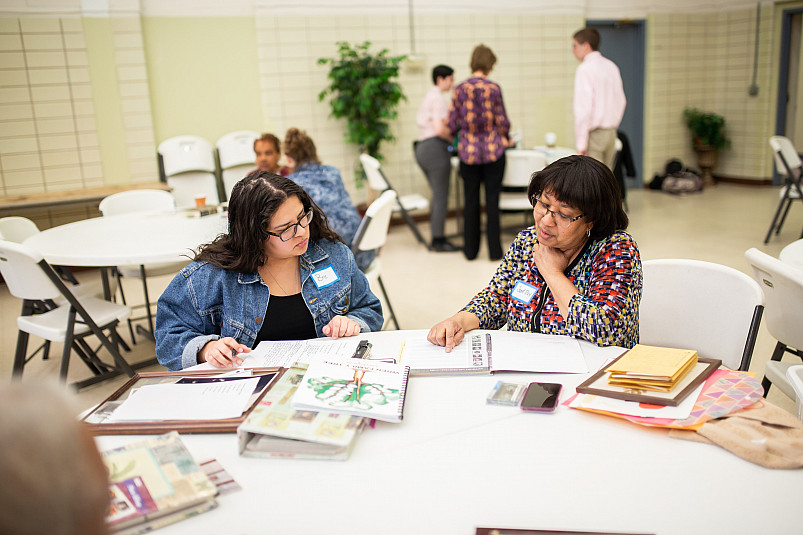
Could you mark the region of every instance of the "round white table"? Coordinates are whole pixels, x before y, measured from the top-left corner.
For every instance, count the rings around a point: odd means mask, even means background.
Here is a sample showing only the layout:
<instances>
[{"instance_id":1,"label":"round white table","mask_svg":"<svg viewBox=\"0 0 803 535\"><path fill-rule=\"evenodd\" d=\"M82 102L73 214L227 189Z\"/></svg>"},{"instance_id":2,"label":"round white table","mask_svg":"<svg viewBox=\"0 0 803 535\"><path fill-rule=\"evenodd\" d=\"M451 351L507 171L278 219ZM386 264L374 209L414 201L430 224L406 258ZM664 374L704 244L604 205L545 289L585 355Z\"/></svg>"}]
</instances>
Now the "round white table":
<instances>
[{"instance_id":1,"label":"round white table","mask_svg":"<svg viewBox=\"0 0 803 535\"><path fill-rule=\"evenodd\" d=\"M88 219L48 229L25 240L24 244L40 252L49 263L58 265L100 267L135 264L136 265L178 261L191 255L198 246L211 241L219 234L227 231L227 213L218 213L202 217L190 217L182 212L172 213L136 213Z\"/></svg>"},{"instance_id":2,"label":"round white table","mask_svg":"<svg viewBox=\"0 0 803 535\"><path fill-rule=\"evenodd\" d=\"M413 376L409 381L402 423L379 423L361 434L349 461L331 461L240 457L235 435L181 435L198 462L215 457L243 489L220 497L217 509L158 530L162 535L273 534L473 534L476 527L655 533L663 535L698 533L793 533L799 531L799 491L803 486L803 470L769 470L750 463L716 446L670 439L666 431L560 406L554 414L525 413L516 407L487 405L484 399L498 380L527 383L533 381L559 382L564 385L561 402L569 398L587 374L507 374L463 376ZM360 334L373 342L372 357L394 356L407 332ZM606 359L619 354L621 348L600 348L583 341L580 345L590 370L596 370ZM117 447L143 438L130 436L98 436L100 448Z\"/></svg>"},{"instance_id":3,"label":"round white table","mask_svg":"<svg viewBox=\"0 0 803 535\"><path fill-rule=\"evenodd\" d=\"M780 253L779 258L782 261L798 268L803 269L803 239L801 239L791 243L783 248Z\"/></svg>"}]
</instances>

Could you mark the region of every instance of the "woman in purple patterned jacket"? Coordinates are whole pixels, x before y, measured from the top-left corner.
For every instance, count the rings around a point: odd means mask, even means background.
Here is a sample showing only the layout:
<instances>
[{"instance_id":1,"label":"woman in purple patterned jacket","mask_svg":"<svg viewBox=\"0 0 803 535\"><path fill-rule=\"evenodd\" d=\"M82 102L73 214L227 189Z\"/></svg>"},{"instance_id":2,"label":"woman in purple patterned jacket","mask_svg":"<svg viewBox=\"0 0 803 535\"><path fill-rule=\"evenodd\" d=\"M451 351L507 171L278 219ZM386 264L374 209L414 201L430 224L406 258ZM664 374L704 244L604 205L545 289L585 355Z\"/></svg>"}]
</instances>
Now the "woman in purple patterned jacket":
<instances>
[{"instance_id":1,"label":"woman in purple patterned jacket","mask_svg":"<svg viewBox=\"0 0 803 535\"><path fill-rule=\"evenodd\" d=\"M505 149L509 144L508 136L510 124L505 110L499 85L487 78L497 60L491 49L484 45L478 45L473 51L470 66L473 75L455 88L450 108L447 125L453 136L459 132L458 151L460 162L460 170L464 183L465 206L464 211L464 254L470 261L477 257L480 241L480 184L484 182L489 255L492 261L502 258L498 203L505 166Z\"/></svg>"}]
</instances>

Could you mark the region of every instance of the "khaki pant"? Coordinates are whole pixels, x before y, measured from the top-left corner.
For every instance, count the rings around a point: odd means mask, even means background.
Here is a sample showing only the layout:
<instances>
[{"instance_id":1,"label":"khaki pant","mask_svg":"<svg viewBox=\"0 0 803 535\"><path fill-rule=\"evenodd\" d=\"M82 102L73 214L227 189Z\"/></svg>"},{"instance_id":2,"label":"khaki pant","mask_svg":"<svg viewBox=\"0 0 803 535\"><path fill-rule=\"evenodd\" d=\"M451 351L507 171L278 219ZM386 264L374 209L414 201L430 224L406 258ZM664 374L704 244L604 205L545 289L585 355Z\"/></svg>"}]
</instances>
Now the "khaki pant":
<instances>
[{"instance_id":1,"label":"khaki pant","mask_svg":"<svg viewBox=\"0 0 803 535\"><path fill-rule=\"evenodd\" d=\"M617 130L614 128L604 129L600 128L590 131L589 136L587 155L594 158L603 163L612 170L613 168L615 156L615 141L617 137Z\"/></svg>"}]
</instances>

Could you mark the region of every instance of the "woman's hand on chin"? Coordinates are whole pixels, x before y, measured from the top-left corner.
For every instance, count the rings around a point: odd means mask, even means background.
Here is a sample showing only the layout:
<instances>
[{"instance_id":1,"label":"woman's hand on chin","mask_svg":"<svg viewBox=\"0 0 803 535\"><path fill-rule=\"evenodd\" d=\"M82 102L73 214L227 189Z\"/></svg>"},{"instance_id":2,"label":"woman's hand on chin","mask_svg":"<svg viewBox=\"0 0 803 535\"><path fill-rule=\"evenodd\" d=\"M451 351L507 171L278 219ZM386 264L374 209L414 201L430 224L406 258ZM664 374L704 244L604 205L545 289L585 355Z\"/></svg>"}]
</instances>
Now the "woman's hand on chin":
<instances>
[{"instance_id":1,"label":"woman's hand on chin","mask_svg":"<svg viewBox=\"0 0 803 535\"><path fill-rule=\"evenodd\" d=\"M536 244L533 250L532 257L542 276L552 273L564 273L569 264L570 259L570 255L558 249L541 244Z\"/></svg>"},{"instance_id":2,"label":"woman's hand on chin","mask_svg":"<svg viewBox=\"0 0 803 535\"><path fill-rule=\"evenodd\" d=\"M327 325L322 328L323 334L332 338L335 339L343 337L355 336L361 332L360 325L353 320L345 316L335 316Z\"/></svg>"}]
</instances>

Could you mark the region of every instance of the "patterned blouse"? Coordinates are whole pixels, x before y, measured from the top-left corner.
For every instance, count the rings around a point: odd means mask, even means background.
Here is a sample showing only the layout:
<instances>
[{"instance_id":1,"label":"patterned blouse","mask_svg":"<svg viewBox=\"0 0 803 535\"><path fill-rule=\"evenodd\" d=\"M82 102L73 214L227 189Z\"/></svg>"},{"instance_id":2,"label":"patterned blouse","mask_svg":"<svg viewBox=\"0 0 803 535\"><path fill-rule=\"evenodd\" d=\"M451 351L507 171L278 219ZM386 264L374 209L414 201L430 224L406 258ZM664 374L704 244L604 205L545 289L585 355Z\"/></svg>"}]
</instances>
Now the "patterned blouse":
<instances>
[{"instance_id":1,"label":"patterned blouse","mask_svg":"<svg viewBox=\"0 0 803 535\"><path fill-rule=\"evenodd\" d=\"M619 231L608 237L595 241L590 241L567 269L567 275L579 291L570 299L568 320L563 318L551 292L540 275L531 255L533 247L538 241L534 226L520 232L509 249L489 285L475 296L464 309L478 316L481 329L498 329L507 324L509 330L573 336L602 346L615 345L630 348L638 342L638 307L642 292L642 273L640 256L636 243L629 234ZM517 283L528 285L536 290L528 302L515 298L512 293Z\"/></svg>"},{"instance_id":2,"label":"patterned blouse","mask_svg":"<svg viewBox=\"0 0 803 535\"><path fill-rule=\"evenodd\" d=\"M505 146L502 141L508 136L510 125L505 109L499 85L485 78L473 77L459 84L455 89L451 102L447 124L453 135L459 131L458 152L461 161L470 165L490 163L498 160L505 151Z\"/></svg>"}]
</instances>

